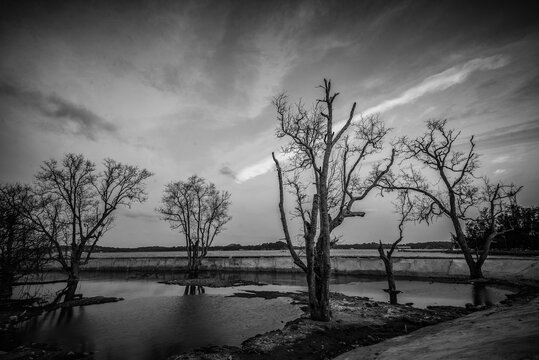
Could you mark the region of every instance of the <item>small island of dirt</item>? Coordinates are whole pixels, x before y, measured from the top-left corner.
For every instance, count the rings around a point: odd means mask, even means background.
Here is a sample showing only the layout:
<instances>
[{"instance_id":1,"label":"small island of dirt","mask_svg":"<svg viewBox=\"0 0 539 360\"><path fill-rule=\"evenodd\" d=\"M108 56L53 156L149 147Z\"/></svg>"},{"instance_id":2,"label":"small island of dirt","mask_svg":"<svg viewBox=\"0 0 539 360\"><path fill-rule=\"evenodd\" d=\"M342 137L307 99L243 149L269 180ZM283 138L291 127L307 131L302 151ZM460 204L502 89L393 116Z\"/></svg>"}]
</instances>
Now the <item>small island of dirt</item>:
<instances>
[{"instance_id":1,"label":"small island of dirt","mask_svg":"<svg viewBox=\"0 0 539 360\"><path fill-rule=\"evenodd\" d=\"M191 286L196 286L216 288L221 287L234 287L252 285L261 286L268 285L266 284L252 281L237 279L226 279L212 278L208 277L206 278L180 279L175 280L161 281L159 283L170 285Z\"/></svg>"}]
</instances>

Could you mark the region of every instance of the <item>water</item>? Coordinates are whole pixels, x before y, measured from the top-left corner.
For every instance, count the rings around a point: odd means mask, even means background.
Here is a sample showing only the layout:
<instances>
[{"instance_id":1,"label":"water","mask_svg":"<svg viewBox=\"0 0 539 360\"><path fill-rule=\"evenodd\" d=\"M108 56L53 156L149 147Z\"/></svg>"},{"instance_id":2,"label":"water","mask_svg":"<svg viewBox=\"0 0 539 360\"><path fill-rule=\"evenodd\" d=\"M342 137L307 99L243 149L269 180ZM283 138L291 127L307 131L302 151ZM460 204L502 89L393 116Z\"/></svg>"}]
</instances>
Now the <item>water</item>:
<instances>
[{"instance_id":1,"label":"water","mask_svg":"<svg viewBox=\"0 0 539 360\"><path fill-rule=\"evenodd\" d=\"M267 286L246 286L230 288L205 288L205 294L184 296L184 287L172 285L158 284L158 280L176 278L175 274L160 274L150 279L129 279L127 273L85 273L78 291L87 296L99 295L122 297L126 299L120 302L58 310L48 313L19 325L17 335L19 343L43 342L57 345L65 349L75 351L93 351L97 360L116 359L164 359L171 355L210 345L240 345L242 341L257 334L281 328L284 323L298 317L301 313L298 306L290 304L291 300L287 298L270 299L225 297L236 292L249 290L282 291L305 291L303 274L271 273L249 273L223 274L219 276L239 278L267 283ZM397 281L397 288L405 292L399 296L399 302L411 302L420 307L431 305L462 305L469 303L499 302L508 291L490 287L478 291L468 284L433 283L418 281ZM382 280L360 278L356 276L337 276L332 279L332 291L338 291L348 295L367 296L375 300L387 301L387 294L381 290L387 286ZM49 292L59 288L60 284L46 285Z\"/></svg>"},{"instance_id":2,"label":"water","mask_svg":"<svg viewBox=\"0 0 539 360\"><path fill-rule=\"evenodd\" d=\"M95 351L95 359L163 359L169 356L196 348L211 345L239 345L245 338L282 327L283 323L293 319L300 315L300 311L285 299L272 300L229 298L222 296L161 296L130 299L120 302L57 310L25 323L22 327L19 335L27 342L44 342L58 345L63 348L76 351Z\"/></svg>"}]
</instances>

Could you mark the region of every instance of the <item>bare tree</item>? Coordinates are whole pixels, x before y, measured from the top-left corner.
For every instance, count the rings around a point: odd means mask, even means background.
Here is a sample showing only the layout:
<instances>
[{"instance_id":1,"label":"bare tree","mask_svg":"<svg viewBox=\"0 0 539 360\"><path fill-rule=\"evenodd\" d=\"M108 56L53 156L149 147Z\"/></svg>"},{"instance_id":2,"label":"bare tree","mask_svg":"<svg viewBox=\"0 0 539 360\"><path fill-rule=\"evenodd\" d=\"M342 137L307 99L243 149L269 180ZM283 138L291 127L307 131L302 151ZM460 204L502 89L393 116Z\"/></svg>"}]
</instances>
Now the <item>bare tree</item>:
<instances>
[{"instance_id":1,"label":"bare tree","mask_svg":"<svg viewBox=\"0 0 539 360\"><path fill-rule=\"evenodd\" d=\"M391 304L398 304L397 296L400 292L396 288L393 270L393 265L392 256L398 245L402 241L404 234L404 223L409 220L414 207L413 203L410 199L407 191L403 191L399 193L396 205L397 211L399 213L400 217L398 226L399 234L398 238L392 243L390 249L385 252L382 242L380 241L378 249L379 255L384 264L388 285L388 289L384 290L388 292Z\"/></svg>"},{"instance_id":2,"label":"bare tree","mask_svg":"<svg viewBox=\"0 0 539 360\"><path fill-rule=\"evenodd\" d=\"M74 298L79 279L80 267L88 262L97 243L112 226L114 219L113 214L119 206L129 207L135 202L143 203L146 199L145 182L152 174L145 169L119 163L111 159L104 159L104 171L97 173L95 163L85 159L83 155L66 154L61 164L54 160L45 161L36 177L36 196L38 200L35 206L39 210L31 217L34 224L53 246L55 251L55 260L60 263L64 271L68 274L67 287L61 295L65 295L64 300L68 301Z\"/></svg>"},{"instance_id":3,"label":"bare tree","mask_svg":"<svg viewBox=\"0 0 539 360\"><path fill-rule=\"evenodd\" d=\"M471 279L482 278L481 266L484 261L476 262L468 245L462 223L469 218L469 211L481 203L480 185L478 187L476 172L479 167L478 156L475 150L474 136L470 137L466 152L454 149L459 146L466 146L456 143L461 133L452 129L447 129L445 119L427 120L427 130L423 135L413 139L406 137L400 138L397 143L404 162L409 165L400 171L399 176L388 176L381 185L382 189L415 191L420 196L416 202L416 220L429 222L435 218L444 216L450 219L454 230L453 237L462 251L469 270Z\"/></svg>"},{"instance_id":4,"label":"bare tree","mask_svg":"<svg viewBox=\"0 0 539 360\"><path fill-rule=\"evenodd\" d=\"M49 260L49 250L50 246L47 240L43 238L36 228L26 216L26 209L32 201L32 193L29 186L18 184L0 184L0 299L6 299L11 297L14 284L25 276L39 272Z\"/></svg>"},{"instance_id":5,"label":"bare tree","mask_svg":"<svg viewBox=\"0 0 539 360\"><path fill-rule=\"evenodd\" d=\"M331 234L347 217L363 217L365 212L352 209L355 203L364 199L376 186L389 170L393 162L394 151L389 159L385 159L385 166L377 162L367 176L361 177L359 171L365 158L382 150L384 138L390 130L386 128L376 115L363 118L356 123L352 123L354 116L356 104L352 105L348 118L341 126L334 124L334 102L338 94L331 91L331 82L324 79L324 84L319 87L323 90L323 98L317 101L311 110L307 110L301 102L293 106L289 104L287 96L283 94L276 97L273 102L277 112L278 125L277 136L290 142L282 149L288 160L287 168L283 169L275 154L272 154L276 167L279 185L279 209L283 231L294 263L306 273L311 318L315 320L328 321L331 316L329 303L330 251L332 241ZM294 215L301 221L302 235L305 242L305 263L294 249L289 229L284 203L284 189L285 185L295 198ZM287 175L285 180L283 173Z\"/></svg>"},{"instance_id":6,"label":"bare tree","mask_svg":"<svg viewBox=\"0 0 539 360\"><path fill-rule=\"evenodd\" d=\"M190 278L196 278L203 258L205 257L216 236L224 230L224 226L231 218L228 214L230 203L230 194L226 191L218 191L213 183L207 183L203 178L193 175L186 182L178 181L166 185L162 199L162 206L155 210L160 213L163 219L169 223L172 229L177 230L185 236L188 258L188 269Z\"/></svg>"}]
</instances>

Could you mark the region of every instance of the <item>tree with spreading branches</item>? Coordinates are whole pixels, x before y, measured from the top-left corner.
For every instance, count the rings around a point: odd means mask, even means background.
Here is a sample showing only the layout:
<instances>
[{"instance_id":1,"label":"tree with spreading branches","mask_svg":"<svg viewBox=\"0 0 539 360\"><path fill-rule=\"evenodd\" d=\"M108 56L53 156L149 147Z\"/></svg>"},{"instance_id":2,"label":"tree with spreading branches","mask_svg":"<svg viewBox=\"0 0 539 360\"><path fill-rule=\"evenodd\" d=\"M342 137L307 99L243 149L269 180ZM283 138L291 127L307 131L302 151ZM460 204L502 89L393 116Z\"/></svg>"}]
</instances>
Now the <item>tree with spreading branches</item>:
<instances>
[{"instance_id":1,"label":"tree with spreading branches","mask_svg":"<svg viewBox=\"0 0 539 360\"><path fill-rule=\"evenodd\" d=\"M146 180L153 175L145 169L123 164L111 159L104 159L102 172L97 172L96 165L82 156L70 153L65 155L61 163L53 159L44 162L36 177L34 202L28 213L33 224L52 245L54 249L54 256L68 276L66 289L58 295L57 300L64 296L64 301L74 300L79 278L80 267L88 262L97 243L111 227L114 220L113 216L118 207L130 207L135 203L143 203L146 199ZM38 209L31 213L31 208Z\"/></svg>"},{"instance_id":2,"label":"tree with spreading branches","mask_svg":"<svg viewBox=\"0 0 539 360\"><path fill-rule=\"evenodd\" d=\"M355 102L351 107L347 120L336 124L334 118L334 103L338 94L332 91L330 81L324 79L324 83L320 87L323 93L322 99L316 101L311 109L307 109L301 102L291 106L285 93L281 94L273 99L278 121L277 137L289 141L282 149L285 165L283 166L275 154L272 154L277 172L279 188L279 210L284 236L294 263L306 273L311 318L315 320L328 321L331 316L329 302L330 248L335 239L332 235L332 231L342 224L345 218L365 216L365 212L357 210L354 206L366 197L389 171L394 159L394 150L389 157L375 163L368 174L361 173L360 169L370 155L379 154L383 149L383 142L389 131L377 115L371 115L355 121ZM305 262L296 252L293 245L284 204L285 186L295 199L293 214L301 223L301 235L304 240Z\"/></svg>"},{"instance_id":3,"label":"tree with spreading branches","mask_svg":"<svg viewBox=\"0 0 539 360\"><path fill-rule=\"evenodd\" d=\"M505 189L505 185L498 185L493 188L488 186L483 191L477 181L478 177L476 174L479 167L478 155L475 150L474 136L470 137L467 145L458 142L461 132L447 128L447 121L443 119L434 119L426 121L427 129L424 134L415 138L403 137L399 138L396 143L399 153L402 157L400 173L385 177L383 182L379 187L383 189L415 192L418 196L414 202L416 220L429 223L435 218L446 217L450 220L454 231L452 235L454 240L462 251L469 270L471 279L483 278L482 266L488 254L489 247L485 248L480 257L475 260L467 242L463 224L471 218L471 213L483 203L500 204L501 196L505 197L500 189ZM467 147L465 151L458 150Z\"/></svg>"},{"instance_id":4,"label":"tree with spreading branches","mask_svg":"<svg viewBox=\"0 0 539 360\"><path fill-rule=\"evenodd\" d=\"M181 181L169 183L165 188L160 207L156 210L163 220L167 221L172 229L177 230L185 237L188 259L188 278L197 278L202 259L206 256L208 251L214 240L224 229L225 225L231 218L228 213L230 205L230 193L226 191L219 191L213 183L207 183L203 178L193 175L186 182Z\"/></svg>"}]
</instances>

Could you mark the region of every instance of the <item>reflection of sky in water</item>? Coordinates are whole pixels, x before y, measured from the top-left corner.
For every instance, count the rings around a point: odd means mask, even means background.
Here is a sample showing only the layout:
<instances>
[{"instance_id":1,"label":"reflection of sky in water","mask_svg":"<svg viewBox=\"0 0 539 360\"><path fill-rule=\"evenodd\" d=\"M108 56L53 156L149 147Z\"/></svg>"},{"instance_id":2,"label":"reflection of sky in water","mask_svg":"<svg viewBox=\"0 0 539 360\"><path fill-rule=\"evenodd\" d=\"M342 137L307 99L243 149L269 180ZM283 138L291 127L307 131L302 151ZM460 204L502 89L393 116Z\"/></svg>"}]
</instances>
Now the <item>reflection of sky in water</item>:
<instances>
[{"instance_id":1,"label":"reflection of sky in water","mask_svg":"<svg viewBox=\"0 0 539 360\"><path fill-rule=\"evenodd\" d=\"M203 346L216 345L238 345L248 337L282 327L283 323L298 317L301 312L297 306L290 305L290 298L280 298L271 300L235 298L223 296L246 290L283 291L305 291L303 274L269 273L246 273L224 274L219 276L263 282L269 284L265 286L246 286L227 288L204 288L204 294L184 296L185 286L159 284L159 280L175 278L179 275L165 274L145 279L130 279L127 273L85 273L77 291L87 296L113 296L126 298L121 302L58 310L31 320L21 325L19 336L23 342L44 342L57 344L66 349L80 351L96 351L96 359L158 359ZM397 288L404 292L398 296L401 303L413 302L416 307L431 305L451 305L462 306L467 303L499 302L508 291L489 287L478 290L467 284L433 283L419 281L397 280ZM360 278L356 276L337 276L332 281L332 290L353 296L366 296L374 300L387 301L387 294L381 290L387 286L386 281ZM50 290L60 288L61 284L47 285Z\"/></svg>"},{"instance_id":2,"label":"reflection of sky in water","mask_svg":"<svg viewBox=\"0 0 539 360\"><path fill-rule=\"evenodd\" d=\"M396 289L403 292L397 295L399 303L413 303L415 307L424 308L430 305L464 306L467 302L478 305L485 304L493 304L505 299L505 295L511 291L490 287L474 288L474 286L469 284L463 284L427 282L404 280L396 280ZM346 295L355 296L365 296L378 301L388 301L388 294L381 290L388 287L386 281L377 281L375 282L358 282L346 284L333 285L332 290Z\"/></svg>"},{"instance_id":3,"label":"reflection of sky in water","mask_svg":"<svg viewBox=\"0 0 539 360\"><path fill-rule=\"evenodd\" d=\"M165 358L173 354L204 346L215 345L240 345L243 340L254 335L282 327L283 323L298 317L301 313L297 307L290 305L287 298L272 300L229 298L222 296L162 296L128 299L121 302L58 310L28 322L22 326L20 336L27 342L43 342L57 344L67 349L79 351L96 351L96 359L154 359ZM181 287L168 286L178 291Z\"/></svg>"}]
</instances>

